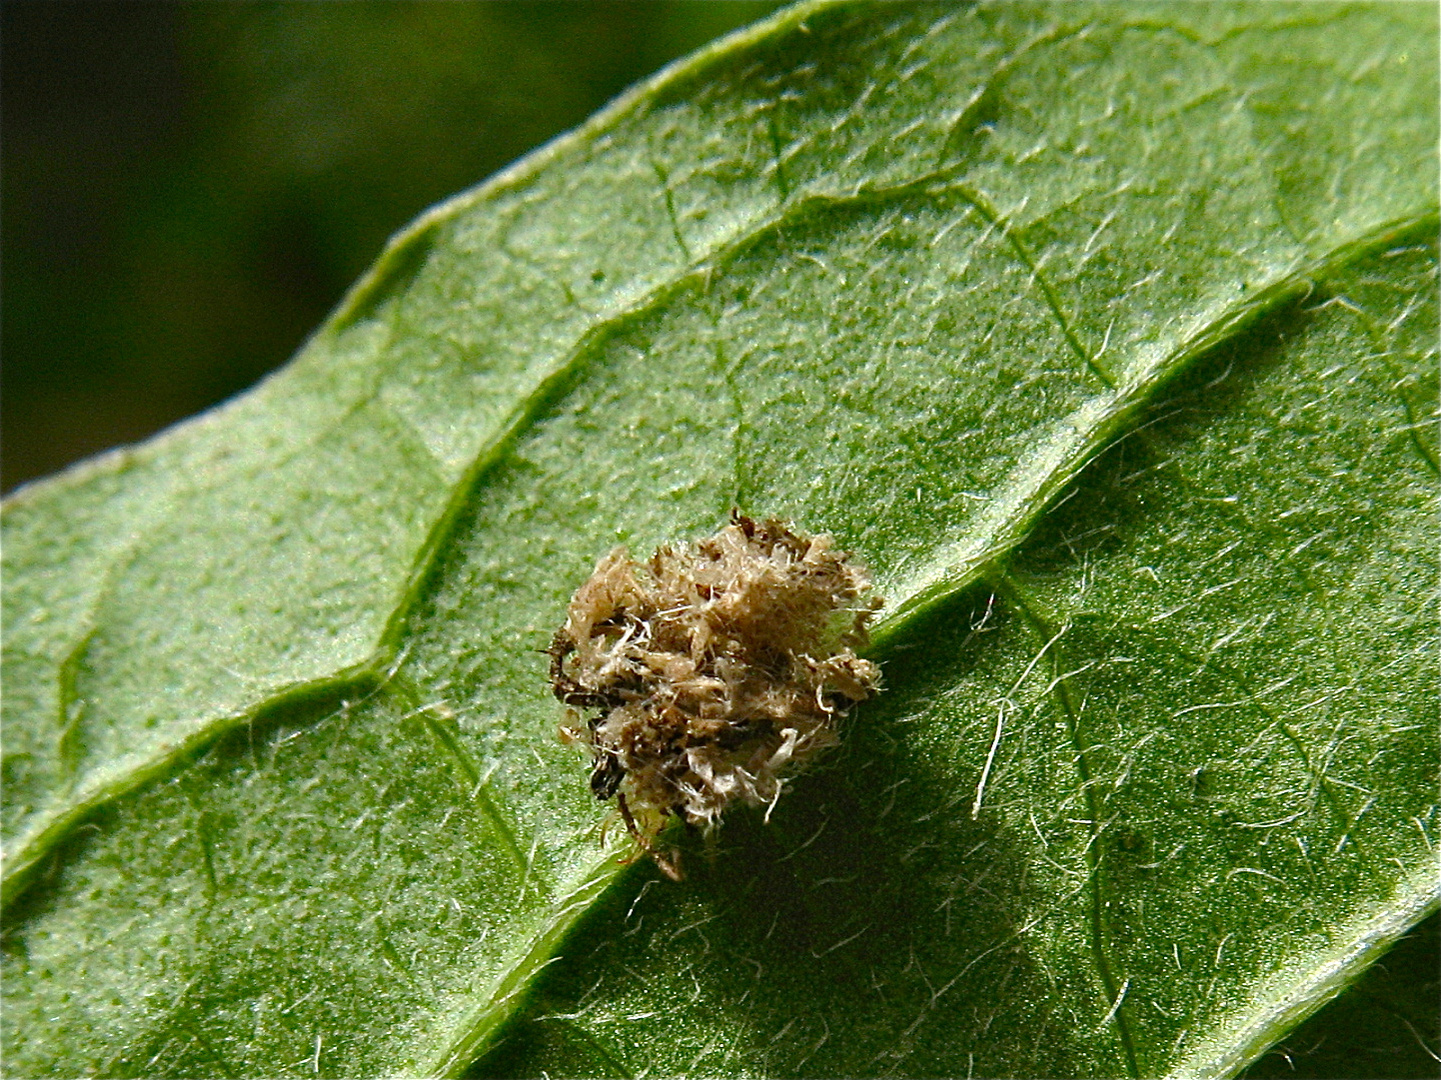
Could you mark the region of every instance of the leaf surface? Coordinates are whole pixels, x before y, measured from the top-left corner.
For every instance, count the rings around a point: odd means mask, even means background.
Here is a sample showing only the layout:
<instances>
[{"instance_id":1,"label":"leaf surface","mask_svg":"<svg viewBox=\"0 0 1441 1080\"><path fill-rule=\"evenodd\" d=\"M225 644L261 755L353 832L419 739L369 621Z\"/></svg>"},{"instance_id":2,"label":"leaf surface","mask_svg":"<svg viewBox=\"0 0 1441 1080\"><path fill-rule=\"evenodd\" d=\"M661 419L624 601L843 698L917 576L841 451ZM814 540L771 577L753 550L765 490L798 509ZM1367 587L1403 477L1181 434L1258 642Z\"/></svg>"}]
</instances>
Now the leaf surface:
<instances>
[{"instance_id":1,"label":"leaf surface","mask_svg":"<svg viewBox=\"0 0 1441 1080\"><path fill-rule=\"evenodd\" d=\"M510 1074L1233 1075L1435 906L1435 650L1436 70L1431 7L1002 5L803 6L693 57L506 174L430 213L399 239L289 369L221 411L15 497L5 508L6 648L7 1041L10 1073L201 1076ZM687 855L687 884L618 866L573 752L557 743L539 650L597 556L712 531L733 504L828 532L870 564L889 605L875 636L889 691L852 717L847 746L783 800L767 825L744 813Z\"/></svg>"}]
</instances>

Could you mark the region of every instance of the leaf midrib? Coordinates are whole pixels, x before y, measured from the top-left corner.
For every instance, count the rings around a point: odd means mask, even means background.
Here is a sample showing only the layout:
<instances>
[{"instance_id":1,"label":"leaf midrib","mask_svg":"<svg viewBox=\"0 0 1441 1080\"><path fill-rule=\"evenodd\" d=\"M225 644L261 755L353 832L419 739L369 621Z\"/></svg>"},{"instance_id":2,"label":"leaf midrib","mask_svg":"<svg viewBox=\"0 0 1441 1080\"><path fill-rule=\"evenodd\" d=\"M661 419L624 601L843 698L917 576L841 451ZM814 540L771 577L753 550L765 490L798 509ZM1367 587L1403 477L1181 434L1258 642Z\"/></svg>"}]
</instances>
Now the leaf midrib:
<instances>
[{"instance_id":1,"label":"leaf midrib","mask_svg":"<svg viewBox=\"0 0 1441 1080\"><path fill-rule=\"evenodd\" d=\"M812 195L796 200L716 249L711 256L660 284L635 303L590 325L560 363L542 376L481 448L426 536L373 655L343 672L287 687L238 714L219 717L195 729L168 750L136 764L125 777L109 777L63 808L43 814L6 857L0 900L8 904L24 890L38 862L95 809L159 776L221 735L290 700L376 684L402 654L408 623L472 494L547 409L561 399L584 374L585 360L610 337L650 314L688 288L702 288L712 276L766 238L811 216L953 190L979 209L988 201L964 186L940 183L942 170L917 180L843 195ZM1053 433L986 506L963 539L942 547L929 560L888 585L887 592L898 601L873 627L873 643L880 649L920 619L974 583L991 561L1018 545L1070 481L1114 439L1123 435L1128 421L1196 360L1261 317L1307 294L1328 268L1390 245L1409 232L1438 227L1434 211L1387 223L1272 282L1226 312L1165 357L1113 391L1093 395L1051 428ZM424 236L432 225L428 220L406 235ZM1054 452L1068 430L1071 434L1060 456ZM1067 328L1058 310L1051 308L1064 333ZM1025 266L1024 256L1012 245L1014 256ZM1009 232L1004 218L996 224Z\"/></svg>"},{"instance_id":2,"label":"leaf midrib","mask_svg":"<svg viewBox=\"0 0 1441 1080\"><path fill-rule=\"evenodd\" d=\"M1326 271L1372 251L1389 247L1400 237L1441 223L1434 212L1390 223L1283 277L1204 328L1148 372L1110 395L1113 403L1087 438L1044 482L1031 489L1033 500L991 532L991 547L963 563L945 564L933 572L938 585L906 594L891 615L877 624L872 637L875 649L886 647L930 612L984 576L997 558L1021 542L1058 493L1113 440L1124 434L1123 427L1198 360L1242 332L1260 318L1309 294ZM517 950L517 965L498 974L494 986L506 988L501 1001L479 997L469 1010L471 1024L460 1024L457 1036L420 1068L422 1076L459 1076L483 1050L513 1011L519 995L519 981L550 963L540 959L545 941L560 945L587 908L573 899L584 890L594 900L626 871L608 859L593 865L567 895L566 904ZM1098 923L1091 928L1102 976L1115 1008L1113 1019L1125 1050L1130 1076L1140 1076L1134 1045L1123 1014L1124 1002L1115 1002L1119 990L1104 958L1104 943ZM1100 884L1093 869L1091 888L1098 903Z\"/></svg>"},{"instance_id":3,"label":"leaf midrib","mask_svg":"<svg viewBox=\"0 0 1441 1080\"><path fill-rule=\"evenodd\" d=\"M411 569L392 602L392 610L369 656L341 672L280 688L238 713L213 717L188 731L173 747L136 760L122 776L111 771L58 806L39 811L6 859L0 899L13 899L38 861L94 809L160 775L225 732L290 699L357 686L373 686L402 653L408 622L471 495L536 420L583 376L586 360L605 340L689 288L702 288L709 277L766 237L809 216L921 194L957 193L1002 232L1013 254L1037 285L1071 352L1100 381L1114 387L1114 380L1083 345L1055 292L1018 234L983 194L950 181L966 166L955 144L1020 59L1038 47L1087 30L1085 24L1055 23L998 60L936 137L938 148L934 166L901 183L791 199L786 184L769 214L757 215L709 252L621 310L614 310L587 327L566 355L539 378L492 431L459 478L412 559ZM1052 429L1073 434L1060 456L1033 455L973 522L968 539L942 548L886 590L900 601L874 627L877 643L904 631L904 627L973 582L988 561L1019 543L1039 515L1108 439L1121 433L1129 416L1153 396L1160 382L1183 370L1191 356L1238 326L1295 293L1300 280L1294 275L1256 296L1132 383L1092 398ZM620 97L573 132L563 135L481 186L433 208L392 240L374 267L356 284L316 339L331 339L378 309L447 224L477 206L523 189L554 163L631 114L642 112L657 94L754 42L781 35L843 0L814 0L785 10L678 61ZM676 223L669 185L659 177L681 251L691 250ZM60 702L70 699L61 670ZM1054 434L1043 446L1054 451L1060 438Z\"/></svg>"}]
</instances>

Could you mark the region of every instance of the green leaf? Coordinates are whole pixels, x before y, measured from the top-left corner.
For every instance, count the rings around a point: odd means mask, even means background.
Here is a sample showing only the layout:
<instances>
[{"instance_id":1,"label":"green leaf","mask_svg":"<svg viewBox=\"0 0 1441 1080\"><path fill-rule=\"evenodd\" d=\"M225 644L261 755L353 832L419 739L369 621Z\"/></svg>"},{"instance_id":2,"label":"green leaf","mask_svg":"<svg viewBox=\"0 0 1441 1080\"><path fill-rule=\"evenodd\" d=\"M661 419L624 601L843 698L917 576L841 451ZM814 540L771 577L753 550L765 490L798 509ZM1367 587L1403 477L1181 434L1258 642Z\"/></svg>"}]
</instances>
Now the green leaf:
<instances>
[{"instance_id":1,"label":"green leaf","mask_svg":"<svg viewBox=\"0 0 1441 1080\"><path fill-rule=\"evenodd\" d=\"M661 74L571 135L413 225L285 372L220 411L14 496L5 508L6 1064L9 1075L523 1075L1234 1075L1436 906L1435 616L1437 79L1432 6L818 5L796 7ZM874 642L889 690L850 719L847 744L780 802L769 822L738 812L708 844L686 842L687 883L663 881L602 819L545 691L542 647L597 556L712 531L733 504L829 532L868 563L889 603Z\"/></svg>"},{"instance_id":2,"label":"green leaf","mask_svg":"<svg viewBox=\"0 0 1441 1080\"><path fill-rule=\"evenodd\" d=\"M1441 977L1436 959L1441 955L1441 918L1432 914L1332 1003L1308 1020L1242 1074L1248 1080L1305 1080L1312 1077L1424 1078L1436 1076L1441 1037L1441 1016L1435 1006L1441 995Z\"/></svg>"}]
</instances>

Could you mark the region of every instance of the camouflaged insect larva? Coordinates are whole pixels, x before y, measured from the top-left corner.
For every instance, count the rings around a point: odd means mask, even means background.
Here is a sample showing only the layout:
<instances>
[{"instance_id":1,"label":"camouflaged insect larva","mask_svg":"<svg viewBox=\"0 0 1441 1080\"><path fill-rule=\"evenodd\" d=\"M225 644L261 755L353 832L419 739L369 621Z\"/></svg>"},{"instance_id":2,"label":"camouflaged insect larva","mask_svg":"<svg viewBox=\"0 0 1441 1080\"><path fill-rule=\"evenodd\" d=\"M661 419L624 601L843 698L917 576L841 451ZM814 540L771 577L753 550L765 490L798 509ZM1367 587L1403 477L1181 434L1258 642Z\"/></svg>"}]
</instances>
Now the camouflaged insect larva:
<instances>
[{"instance_id":1,"label":"camouflaged insect larva","mask_svg":"<svg viewBox=\"0 0 1441 1080\"><path fill-rule=\"evenodd\" d=\"M866 623L878 607L865 572L824 535L807 536L778 519L759 521L735 513L730 524L697 544L662 548L643 566L618 549L603 558L570 602L566 619L549 648L553 694L569 708L563 738L585 744L591 752L590 787L599 800L614 796L630 834L670 878L681 878L674 857L658 851L655 839L671 815L691 826L711 828L733 802L773 807L787 775L836 742L836 717L852 705L874 694L879 684L879 668L854 653L866 640Z\"/></svg>"}]
</instances>

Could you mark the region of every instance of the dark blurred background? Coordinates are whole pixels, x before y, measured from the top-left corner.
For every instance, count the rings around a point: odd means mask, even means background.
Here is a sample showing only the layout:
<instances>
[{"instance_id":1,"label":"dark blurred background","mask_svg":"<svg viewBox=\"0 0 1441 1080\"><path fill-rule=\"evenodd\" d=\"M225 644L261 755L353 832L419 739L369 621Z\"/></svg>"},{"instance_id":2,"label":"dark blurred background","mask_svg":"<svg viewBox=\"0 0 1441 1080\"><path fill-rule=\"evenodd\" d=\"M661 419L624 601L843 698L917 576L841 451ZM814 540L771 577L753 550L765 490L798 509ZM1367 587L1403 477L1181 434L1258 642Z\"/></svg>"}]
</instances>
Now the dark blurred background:
<instances>
[{"instance_id":1,"label":"dark blurred background","mask_svg":"<svg viewBox=\"0 0 1441 1080\"><path fill-rule=\"evenodd\" d=\"M0 482L5 490L118 443L129 442L235 394L290 356L379 252L386 238L426 207L483 179L549 138L574 126L632 83L709 40L771 12L779 3L702 0L561 0L284 3L4 0L0 5L0 244Z\"/></svg>"}]
</instances>

